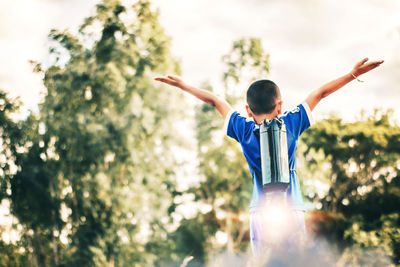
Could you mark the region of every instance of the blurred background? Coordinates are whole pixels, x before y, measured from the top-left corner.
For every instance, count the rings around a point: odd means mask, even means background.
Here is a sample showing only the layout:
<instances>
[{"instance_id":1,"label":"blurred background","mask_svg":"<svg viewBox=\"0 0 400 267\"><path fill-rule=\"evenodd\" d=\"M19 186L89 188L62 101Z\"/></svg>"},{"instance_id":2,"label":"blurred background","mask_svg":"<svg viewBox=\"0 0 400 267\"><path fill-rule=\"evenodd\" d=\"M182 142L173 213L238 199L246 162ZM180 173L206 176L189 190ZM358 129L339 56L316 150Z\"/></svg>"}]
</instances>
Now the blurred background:
<instances>
[{"instance_id":1,"label":"blurred background","mask_svg":"<svg viewBox=\"0 0 400 267\"><path fill-rule=\"evenodd\" d=\"M300 104L310 92L325 83L350 71L355 63L365 57L375 60L384 59L385 64L362 77L364 84L354 81L322 102L313 112L317 123L302 135L298 148L298 171L307 205L307 227L314 244L303 261L310 266L310 258L324 258L324 264L335 266L400 266L400 113L397 102L400 97L400 2L395 0L347 1L345 5L332 0L281 1L239 0L200 1L158 0L121 1L113 0L22 0L0 2L0 215L0 266L221 266L233 261L244 266L250 254L248 210L252 185L247 164L238 145L223 134L223 119L214 109L177 90L154 82L153 76L172 73L180 75L189 83L215 92L225 98L239 111L244 111L246 89L254 79L271 78L281 89L285 110Z\"/></svg>"}]
</instances>

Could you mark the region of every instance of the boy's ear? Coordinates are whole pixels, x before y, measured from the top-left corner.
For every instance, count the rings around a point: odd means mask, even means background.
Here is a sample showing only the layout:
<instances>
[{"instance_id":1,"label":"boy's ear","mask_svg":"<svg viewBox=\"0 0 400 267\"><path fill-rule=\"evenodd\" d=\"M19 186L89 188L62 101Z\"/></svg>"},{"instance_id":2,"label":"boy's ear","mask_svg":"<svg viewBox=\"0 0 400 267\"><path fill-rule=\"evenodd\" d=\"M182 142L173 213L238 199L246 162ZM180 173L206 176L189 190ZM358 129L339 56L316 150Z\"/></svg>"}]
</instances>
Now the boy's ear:
<instances>
[{"instance_id":1,"label":"boy's ear","mask_svg":"<svg viewBox=\"0 0 400 267\"><path fill-rule=\"evenodd\" d=\"M249 105L247 105L245 106L248 116L250 117L254 117L253 113L250 108Z\"/></svg>"},{"instance_id":2,"label":"boy's ear","mask_svg":"<svg viewBox=\"0 0 400 267\"><path fill-rule=\"evenodd\" d=\"M282 107L283 101L281 100L277 103L277 106L276 109L277 107L277 111L278 117L281 113L282 115Z\"/></svg>"}]
</instances>

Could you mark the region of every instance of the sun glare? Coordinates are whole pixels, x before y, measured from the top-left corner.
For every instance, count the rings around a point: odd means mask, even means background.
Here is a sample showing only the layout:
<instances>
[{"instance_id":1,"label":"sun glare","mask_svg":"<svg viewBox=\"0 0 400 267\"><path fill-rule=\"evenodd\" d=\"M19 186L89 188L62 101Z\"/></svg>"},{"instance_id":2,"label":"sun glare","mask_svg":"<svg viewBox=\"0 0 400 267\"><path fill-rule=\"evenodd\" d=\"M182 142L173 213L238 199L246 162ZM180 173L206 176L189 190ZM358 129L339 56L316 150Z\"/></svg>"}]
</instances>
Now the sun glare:
<instances>
[{"instance_id":1,"label":"sun glare","mask_svg":"<svg viewBox=\"0 0 400 267\"><path fill-rule=\"evenodd\" d=\"M278 244L281 242L283 242L289 238L289 235L292 231L291 227L294 225L293 218L291 210L287 207L286 201L283 195L275 194L267 196L267 202L265 207L260 214L263 226L266 230L264 239L269 243L273 243Z\"/></svg>"}]
</instances>

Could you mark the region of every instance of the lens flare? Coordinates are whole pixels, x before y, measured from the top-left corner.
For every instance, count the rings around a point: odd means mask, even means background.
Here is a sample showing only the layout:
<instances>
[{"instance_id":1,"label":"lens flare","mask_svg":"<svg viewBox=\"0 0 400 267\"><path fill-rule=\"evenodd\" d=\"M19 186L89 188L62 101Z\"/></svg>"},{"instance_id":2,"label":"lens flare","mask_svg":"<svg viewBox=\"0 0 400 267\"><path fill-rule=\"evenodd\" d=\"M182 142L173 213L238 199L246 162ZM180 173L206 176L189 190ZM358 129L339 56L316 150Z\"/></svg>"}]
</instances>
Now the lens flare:
<instances>
[{"instance_id":1,"label":"lens flare","mask_svg":"<svg viewBox=\"0 0 400 267\"><path fill-rule=\"evenodd\" d=\"M271 207L266 209L264 213L264 224L267 225L266 237L264 238L270 243L279 243L284 240L289 233L290 223L289 218L289 214L285 206L277 206Z\"/></svg>"},{"instance_id":2,"label":"lens flare","mask_svg":"<svg viewBox=\"0 0 400 267\"><path fill-rule=\"evenodd\" d=\"M273 245L279 245L289 240L290 238L290 234L293 233L293 220L292 211L286 203L285 195L280 192L272 192L267 194L265 207L261 213L262 218L261 218L263 226L265 230L265 235L263 238L268 244Z\"/></svg>"}]
</instances>

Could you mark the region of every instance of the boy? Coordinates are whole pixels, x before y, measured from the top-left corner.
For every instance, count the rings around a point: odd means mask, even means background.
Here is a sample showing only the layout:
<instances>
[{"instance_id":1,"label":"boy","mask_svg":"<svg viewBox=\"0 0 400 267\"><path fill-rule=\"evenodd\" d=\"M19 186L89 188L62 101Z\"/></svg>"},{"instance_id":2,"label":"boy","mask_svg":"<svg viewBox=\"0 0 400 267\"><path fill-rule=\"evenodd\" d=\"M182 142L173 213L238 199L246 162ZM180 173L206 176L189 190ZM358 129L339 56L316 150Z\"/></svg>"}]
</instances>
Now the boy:
<instances>
[{"instance_id":1,"label":"boy","mask_svg":"<svg viewBox=\"0 0 400 267\"><path fill-rule=\"evenodd\" d=\"M240 143L251 172L253 183L253 195L250 207L250 232L252 248L255 253L262 252L272 237L265 222L265 195L262 189L261 167L259 137L259 124L266 119L281 118L286 125L290 175L290 185L287 195L287 201L291 211L291 230L297 238L305 233L304 216L304 206L298 178L296 172L296 149L298 136L312 124L312 111L321 99L336 91L354 79L360 81L357 77L381 65L384 60L370 62L365 58L354 66L351 72L324 85L310 94L303 103L299 105L293 110L282 115L282 101L278 86L270 80L260 80L251 84L247 92L247 101L246 110L248 115L254 121L248 121L233 110L227 102L208 91L196 88L185 83L179 78L175 76L156 77L155 80L177 87L195 96L201 100L215 107L225 120L225 133Z\"/></svg>"}]
</instances>

